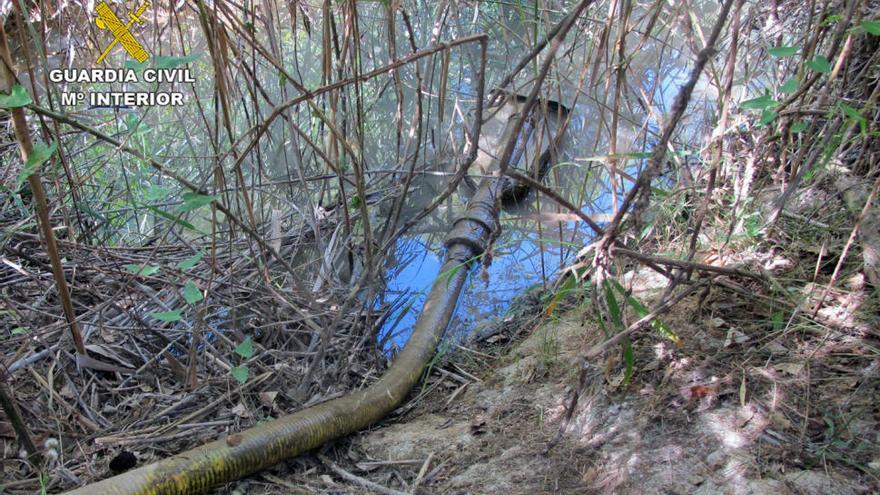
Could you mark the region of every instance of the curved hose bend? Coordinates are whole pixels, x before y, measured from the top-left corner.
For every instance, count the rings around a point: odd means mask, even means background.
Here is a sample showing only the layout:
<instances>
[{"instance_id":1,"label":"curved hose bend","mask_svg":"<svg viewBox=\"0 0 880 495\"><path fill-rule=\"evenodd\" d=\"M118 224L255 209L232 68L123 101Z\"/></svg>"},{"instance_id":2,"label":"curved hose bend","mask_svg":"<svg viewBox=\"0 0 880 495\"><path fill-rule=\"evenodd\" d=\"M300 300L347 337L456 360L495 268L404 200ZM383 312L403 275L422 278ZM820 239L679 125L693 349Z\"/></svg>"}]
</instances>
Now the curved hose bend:
<instances>
[{"instance_id":1,"label":"curved hose bend","mask_svg":"<svg viewBox=\"0 0 880 495\"><path fill-rule=\"evenodd\" d=\"M163 460L71 491L68 495L177 495L203 493L212 487L241 478L317 447L327 442L358 431L378 421L398 406L421 377L447 327L469 270L459 268L469 264L481 253L497 225L496 199L503 181L492 179L484 182L469 202L467 211L456 222L446 241L447 251L441 272L434 283L408 342L387 371L377 382L366 388L235 434L236 442L217 440Z\"/></svg>"}]
</instances>

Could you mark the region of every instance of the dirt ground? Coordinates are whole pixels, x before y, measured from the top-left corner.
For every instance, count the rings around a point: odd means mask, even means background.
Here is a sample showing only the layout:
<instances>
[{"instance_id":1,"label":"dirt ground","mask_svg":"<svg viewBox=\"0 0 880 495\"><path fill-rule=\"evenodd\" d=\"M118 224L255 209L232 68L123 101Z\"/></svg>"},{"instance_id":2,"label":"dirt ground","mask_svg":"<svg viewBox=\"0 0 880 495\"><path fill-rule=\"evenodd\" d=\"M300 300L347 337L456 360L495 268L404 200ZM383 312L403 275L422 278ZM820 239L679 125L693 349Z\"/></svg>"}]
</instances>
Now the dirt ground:
<instances>
[{"instance_id":1,"label":"dirt ground","mask_svg":"<svg viewBox=\"0 0 880 495\"><path fill-rule=\"evenodd\" d=\"M577 382L584 351L601 340L602 333L586 305L570 307L551 318L541 317L512 342L503 334L492 337L493 343L455 350L401 415L339 446L329 454L343 471L399 493L476 494L592 493L639 494L845 494L878 493L877 471L880 466L877 362L857 328L837 329L816 324L774 329L772 325L734 320L732 315L761 309L748 302L734 302L729 291L709 292L698 310L699 295L685 300L662 320L682 338L680 347L647 333L635 340L635 372L629 383L624 384L620 353L612 351L605 361L587 364L586 382L571 420L565 423L566 410ZM382 491L336 477L325 479L324 493L366 493Z\"/></svg>"},{"instance_id":2,"label":"dirt ground","mask_svg":"<svg viewBox=\"0 0 880 495\"><path fill-rule=\"evenodd\" d=\"M570 298L555 305L537 295L513 303L507 314L469 330L479 337L462 344L444 343L424 382L405 404L376 427L219 489L222 494L537 494L541 493L616 494L880 494L880 343L877 328L878 300L861 272L852 269L819 301L824 282L806 283L805 271L826 274L842 244L832 238L820 265L810 255L816 243L785 242L784 231L757 248L729 249L723 262L769 273L774 284L786 287L784 299L770 285L748 279L717 277L660 318L679 339L678 345L649 328L633 333L633 375L626 381L624 354L618 345L585 364L582 356L606 338L590 298ZM265 388L221 394L209 389L188 396L143 390L150 402L100 409L105 414L125 414L135 426L163 403L196 408L195 412L182 411L177 423L203 418L196 428L164 436L128 431L121 444L134 451L134 461L143 464L218 435L217 430L236 431L264 418L251 411L281 414L291 407L276 390L294 381L285 377L287 357L281 353L272 369L248 383ZM621 283L648 308L667 281L646 270L619 269ZM74 451L72 466L88 466L79 476L105 477L122 450L95 445L90 451ZM798 215L816 217L815 210L833 213L841 210L830 195L812 201ZM57 383L61 390L51 397L59 402L76 396ZM377 369L347 374L351 380L379 374ZM17 493L31 493L25 480L9 487ZM22 471L9 461L1 466L4 474ZM624 327L638 318L631 312L623 312ZM36 398L28 404L36 412L46 410ZM39 391L16 390L39 399ZM702 256L704 263L717 263L717 257ZM351 388L337 379L332 387ZM19 454L9 451L3 459L14 459ZM77 474L58 468L62 477ZM89 445L65 439L66 445Z\"/></svg>"}]
</instances>

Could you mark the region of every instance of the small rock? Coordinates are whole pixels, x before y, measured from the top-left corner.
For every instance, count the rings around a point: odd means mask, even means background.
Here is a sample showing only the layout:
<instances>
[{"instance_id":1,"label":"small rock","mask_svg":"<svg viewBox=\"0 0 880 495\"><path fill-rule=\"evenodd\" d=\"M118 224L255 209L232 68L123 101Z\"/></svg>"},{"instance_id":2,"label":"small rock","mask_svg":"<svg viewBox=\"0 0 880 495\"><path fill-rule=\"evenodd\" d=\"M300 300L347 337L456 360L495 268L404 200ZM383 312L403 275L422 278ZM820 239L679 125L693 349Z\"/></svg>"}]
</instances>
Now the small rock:
<instances>
[{"instance_id":1,"label":"small rock","mask_svg":"<svg viewBox=\"0 0 880 495\"><path fill-rule=\"evenodd\" d=\"M792 424L785 415L778 411L772 411L769 416L772 424L777 428L783 430L787 430L791 428Z\"/></svg>"},{"instance_id":2,"label":"small rock","mask_svg":"<svg viewBox=\"0 0 880 495\"><path fill-rule=\"evenodd\" d=\"M262 405L267 408L271 409L278 394L278 391L267 391L265 392L260 392L259 396L259 400Z\"/></svg>"},{"instance_id":3,"label":"small rock","mask_svg":"<svg viewBox=\"0 0 880 495\"><path fill-rule=\"evenodd\" d=\"M755 480L749 480L746 491L744 493L751 495L790 495L791 491L787 489L786 485L782 481L771 479L757 479Z\"/></svg>"},{"instance_id":4,"label":"small rock","mask_svg":"<svg viewBox=\"0 0 880 495\"><path fill-rule=\"evenodd\" d=\"M836 479L819 471L803 470L786 473L785 479L799 494L808 495L848 495L858 493L844 481Z\"/></svg>"},{"instance_id":5,"label":"small rock","mask_svg":"<svg viewBox=\"0 0 880 495\"><path fill-rule=\"evenodd\" d=\"M696 473L692 473L688 478L688 483L689 483L694 486L698 486L702 484L706 481L705 477Z\"/></svg>"},{"instance_id":6,"label":"small rock","mask_svg":"<svg viewBox=\"0 0 880 495\"><path fill-rule=\"evenodd\" d=\"M232 408L231 412L235 415L241 418L250 418L251 414L243 403L239 403L234 407Z\"/></svg>"},{"instance_id":7,"label":"small rock","mask_svg":"<svg viewBox=\"0 0 880 495\"><path fill-rule=\"evenodd\" d=\"M727 458L727 454L722 450L720 449L713 452L706 457L705 462L710 469L716 470L722 466Z\"/></svg>"}]
</instances>

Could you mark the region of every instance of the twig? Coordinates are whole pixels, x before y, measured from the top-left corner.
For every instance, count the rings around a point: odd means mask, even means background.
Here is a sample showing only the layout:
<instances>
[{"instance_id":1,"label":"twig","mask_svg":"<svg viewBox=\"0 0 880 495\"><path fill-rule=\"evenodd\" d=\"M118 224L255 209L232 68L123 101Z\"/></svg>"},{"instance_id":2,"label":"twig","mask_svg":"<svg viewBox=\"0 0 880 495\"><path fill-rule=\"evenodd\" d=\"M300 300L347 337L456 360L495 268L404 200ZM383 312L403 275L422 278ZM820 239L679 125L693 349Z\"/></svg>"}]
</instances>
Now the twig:
<instances>
[{"instance_id":1,"label":"twig","mask_svg":"<svg viewBox=\"0 0 880 495\"><path fill-rule=\"evenodd\" d=\"M675 99L670 117L667 124L663 126L663 131L658 142L654 147L648 165L639 175L636 183L632 186L603 237L601 244L603 249L610 248L612 240L616 237L617 231L624 215L629 209L638 194L648 189L655 176L659 174L665 159L669 142L688 105L692 93L709 59L716 53L715 44L725 23L734 0L725 0L720 13L705 47L699 53L688 80L680 89Z\"/></svg>"},{"instance_id":2,"label":"twig","mask_svg":"<svg viewBox=\"0 0 880 495\"><path fill-rule=\"evenodd\" d=\"M333 471L344 479L374 492L386 495L410 495L403 492L389 488L383 486L353 474L341 468L324 455L318 455L318 458Z\"/></svg>"},{"instance_id":3,"label":"twig","mask_svg":"<svg viewBox=\"0 0 880 495\"><path fill-rule=\"evenodd\" d=\"M549 187L534 179L511 168L509 168L503 172L506 175L529 186L529 187L537 190L544 194L560 205L569 210L583 221L598 235L604 235L605 231L588 215L579 208Z\"/></svg>"},{"instance_id":4,"label":"twig","mask_svg":"<svg viewBox=\"0 0 880 495\"><path fill-rule=\"evenodd\" d=\"M18 437L19 441L28 454L29 460L36 466L42 465L42 457L32 440L27 426L24 422L16 405L11 392L3 381L0 381L0 406L9 420Z\"/></svg>"},{"instance_id":5,"label":"twig","mask_svg":"<svg viewBox=\"0 0 880 495\"><path fill-rule=\"evenodd\" d=\"M875 182L866 200L858 219L853 228L836 265L833 273L819 300L813 308L812 317L815 318L833 286L836 282L847 256L849 250L859 234L860 227L868 215L874 198L880 191L880 176L875 181Z\"/></svg>"},{"instance_id":6,"label":"twig","mask_svg":"<svg viewBox=\"0 0 880 495\"><path fill-rule=\"evenodd\" d=\"M78 421L87 429L91 432L96 432L102 430L102 427L82 414L73 406L69 403L47 383L45 379L41 376L32 368L28 368L38 385L44 389L50 397L75 416Z\"/></svg>"},{"instance_id":7,"label":"twig","mask_svg":"<svg viewBox=\"0 0 880 495\"><path fill-rule=\"evenodd\" d=\"M633 323L626 329L590 349L585 355L585 360L597 357L609 347L618 343L658 317L684 298L707 285L706 281L689 287L678 294L655 307L650 313Z\"/></svg>"},{"instance_id":8,"label":"twig","mask_svg":"<svg viewBox=\"0 0 880 495\"><path fill-rule=\"evenodd\" d=\"M765 277L763 275L735 268L721 267L683 260L643 254L628 249L616 247L612 247L610 252L613 254L618 254L633 258L643 262L648 262L658 264L673 266L686 269L694 269L728 275L733 275L765 281Z\"/></svg>"},{"instance_id":9,"label":"twig","mask_svg":"<svg viewBox=\"0 0 880 495\"><path fill-rule=\"evenodd\" d=\"M419 486L423 480L432 461L434 456L434 452L431 452L426 459L423 464L415 480L414 480L411 492L412 495L416 495Z\"/></svg>"}]
</instances>

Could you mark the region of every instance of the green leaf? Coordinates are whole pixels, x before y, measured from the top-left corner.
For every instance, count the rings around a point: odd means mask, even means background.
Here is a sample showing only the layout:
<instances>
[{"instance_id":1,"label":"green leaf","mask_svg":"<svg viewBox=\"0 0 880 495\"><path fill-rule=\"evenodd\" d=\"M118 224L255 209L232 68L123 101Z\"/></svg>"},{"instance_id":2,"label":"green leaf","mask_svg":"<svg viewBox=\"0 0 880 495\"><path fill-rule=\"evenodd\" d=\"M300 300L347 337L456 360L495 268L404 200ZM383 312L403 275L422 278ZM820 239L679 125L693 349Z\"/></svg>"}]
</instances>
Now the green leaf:
<instances>
[{"instance_id":1,"label":"green leaf","mask_svg":"<svg viewBox=\"0 0 880 495\"><path fill-rule=\"evenodd\" d=\"M245 365L241 365L231 369L230 372L235 379L241 384L245 384L248 380L249 376L249 368Z\"/></svg>"},{"instance_id":2,"label":"green leaf","mask_svg":"<svg viewBox=\"0 0 880 495\"><path fill-rule=\"evenodd\" d=\"M465 268L466 265L463 263L455 266L445 272L440 274L438 277L446 277L446 282L447 288L453 279L461 270Z\"/></svg>"},{"instance_id":3,"label":"green leaf","mask_svg":"<svg viewBox=\"0 0 880 495\"><path fill-rule=\"evenodd\" d=\"M553 295L545 309L545 314L550 317L559 303L575 289L576 281L574 276L567 276L560 285Z\"/></svg>"},{"instance_id":4,"label":"green leaf","mask_svg":"<svg viewBox=\"0 0 880 495\"><path fill-rule=\"evenodd\" d=\"M605 293L606 301L613 324L620 330L623 330L623 327L621 311L612 289L612 285L606 280L605 285Z\"/></svg>"},{"instance_id":5,"label":"green leaf","mask_svg":"<svg viewBox=\"0 0 880 495\"><path fill-rule=\"evenodd\" d=\"M649 314L648 308L642 304L639 300L632 296L626 296L626 291L622 285L616 280L611 279L611 282L623 298L626 297L626 301L633 309L639 318L643 318ZM655 330L666 338L677 344L680 344L680 338L664 323L661 320L655 319L651 323L651 325Z\"/></svg>"},{"instance_id":6,"label":"green leaf","mask_svg":"<svg viewBox=\"0 0 880 495\"><path fill-rule=\"evenodd\" d=\"M165 322L174 322L182 320L182 310L172 310L174 311L158 312L151 312L149 315L156 319Z\"/></svg>"},{"instance_id":7,"label":"green leaf","mask_svg":"<svg viewBox=\"0 0 880 495\"><path fill-rule=\"evenodd\" d=\"M808 67L817 72L825 74L830 72L832 68L830 62L825 56L819 55L806 63Z\"/></svg>"},{"instance_id":8,"label":"green leaf","mask_svg":"<svg viewBox=\"0 0 880 495\"><path fill-rule=\"evenodd\" d=\"M254 354L254 348L252 339L248 336L244 341L239 344L233 351L244 359L250 359Z\"/></svg>"},{"instance_id":9,"label":"green leaf","mask_svg":"<svg viewBox=\"0 0 880 495\"><path fill-rule=\"evenodd\" d=\"M831 15L829 15L822 23L823 26L830 26L837 22L841 20L843 18L839 15L835 14Z\"/></svg>"},{"instance_id":10,"label":"green leaf","mask_svg":"<svg viewBox=\"0 0 880 495\"><path fill-rule=\"evenodd\" d=\"M864 20L860 25L864 31L872 35L876 36L880 36L880 20Z\"/></svg>"},{"instance_id":11,"label":"green leaf","mask_svg":"<svg viewBox=\"0 0 880 495\"><path fill-rule=\"evenodd\" d=\"M650 158L653 152L623 152L623 153L600 155L583 158L578 160L602 162L606 162L613 159L617 160L622 159L632 159L634 160Z\"/></svg>"},{"instance_id":12,"label":"green leaf","mask_svg":"<svg viewBox=\"0 0 880 495\"><path fill-rule=\"evenodd\" d=\"M802 132L806 130L809 126L806 122L802 121L800 121L792 125L792 126L790 130L792 134L797 134Z\"/></svg>"},{"instance_id":13,"label":"green leaf","mask_svg":"<svg viewBox=\"0 0 880 495\"><path fill-rule=\"evenodd\" d=\"M158 201L167 199L173 189L169 187L162 187L155 184L151 184L149 188L144 194L144 198L148 201Z\"/></svg>"},{"instance_id":14,"label":"green leaf","mask_svg":"<svg viewBox=\"0 0 880 495\"><path fill-rule=\"evenodd\" d=\"M33 148L24 166L19 173L16 179L14 191L18 191L22 185L30 176L39 171L40 166L48 160L54 153L57 149L57 141L48 146L41 142L38 142L33 145Z\"/></svg>"},{"instance_id":15,"label":"green leaf","mask_svg":"<svg viewBox=\"0 0 880 495\"><path fill-rule=\"evenodd\" d=\"M673 156L685 157L694 156L700 153L696 150L692 149L679 149L673 152Z\"/></svg>"},{"instance_id":16,"label":"green leaf","mask_svg":"<svg viewBox=\"0 0 880 495\"><path fill-rule=\"evenodd\" d=\"M741 103L740 107L744 109L754 109L763 110L772 107L776 106L780 104L767 94L766 94L756 98L748 100Z\"/></svg>"},{"instance_id":17,"label":"green leaf","mask_svg":"<svg viewBox=\"0 0 880 495\"><path fill-rule=\"evenodd\" d=\"M797 90L799 82L796 78L790 78L779 88L779 92L789 94L793 93Z\"/></svg>"},{"instance_id":18,"label":"green leaf","mask_svg":"<svg viewBox=\"0 0 880 495\"><path fill-rule=\"evenodd\" d=\"M137 275L142 276L150 276L155 274L160 270L160 266L148 265L131 264L127 264L123 266L130 272Z\"/></svg>"},{"instance_id":19,"label":"green leaf","mask_svg":"<svg viewBox=\"0 0 880 495\"><path fill-rule=\"evenodd\" d=\"M166 69L175 68L179 66L188 64L193 62L200 58L201 53L192 53L185 56L158 56L154 57L154 67L160 69Z\"/></svg>"},{"instance_id":20,"label":"green leaf","mask_svg":"<svg viewBox=\"0 0 880 495\"><path fill-rule=\"evenodd\" d=\"M41 142L34 143L33 149L28 158L26 166L31 166L40 165L49 159L54 154L58 147L57 142L53 142L51 145L47 145Z\"/></svg>"},{"instance_id":21,"label":"green leaf","mask_svg":"<svg viewBox=\"0 0 880 495\"><path fill-rule=\"evenodd\" d=\"M848 105L844 103L841 103L841 108L845 115L852 119L860 122L867 120L859 112L859 111Z\"/></svg>"},{"instance_id":22,"label":"green leaf","mask_svg":"<svg viewBox=\"0 0 880 495\"><path fill-rule=\"evenodd\" d=\"M210 196L192 192L185 192L182 196L185 203L180 207L181 212L188 212L196 209L211 203L219 199L215 196Z\"/></svg>"},{"instance_id":23,"label":"green leaf","mask_svg":"<svg viewBox=\"0 0 880 495\"><path fill-rule=\"evenodd\" d=\"M0 107L9 109L14 108L18 108L26 106L32 103L32 99L26 89L21 84L17 84L12 87L11 93L7 94L0 92Z\"/></svg>"},{"instance_id":24,"label":"green leaf","mask_svg":"<svg viewBox=\"0 0 880 495\"><path fill-rule=\"evenodd\" d=\"M202 292L191 279L185 285L183 291L183 296L186 302L191 305L204 299Z\"/></svg>"},{"instance_id":25,"label":"green leaf","mask_svg":"<svg viewBox=\"0 0 880 495\"><path fill-rule=\"evenodd\" d=\"M192 268L204 257L205 253L202 249L199 252L188 258L178 263L177 267L181 270L184 271L188 270Z\"/></svg>"},{"instance_id":26,"label":"green leaf","mask_svg":"<svg viewBox=\"0 0 880 495\"><path fill-rule=\"evenodd\" d=\"M780 58L788 57L794 55L799 51L799 47L788 46L782 45L784 46L779 46L768 49L768 51L773 57Z\"/></svg>"},{"instance_id":27,"label":"green leaf","mask_svg":"<svg viewBox=\"0 0 880 495\"><path fill-rule=\"evenodd\" d=\"M11 330L11 335L15 336L22 335L28 332L30 328L26 327L24 327L18 326L20 327L16 327Z\"/></svg>"},{"instance_id":28,"label":"green leaf","mask_svg":"<svg viewBox=\"0 0 880 495\"><path fill-rule=\"evenodd\" d=\"M625 338L622 343L623 349L623 354L625 365L624 379L622 383L624 386L628 384L633 374L635 361L633 348L629 339Z\"/></svg>"},{"instance_id":29,"label":"green leaf","mask_svg":"<svg viewBox=\"0 0 880 495\"><path fill-rule=\"evenodd\" d=\"M842 102L840 105L843 112L848 118L853 120L859 124L862 134L867 134L867 119L861 115L859 111L852 107Z\"/></svg>"},{"instance_id":30,"label":"green leaf","mask_svg":"<svg viewBox=\"0 0 880 495\"><path fill-rule=\"evenodd\" d=\"M199 233L204 233L193 225L179 218L151 205L141 204L141 206L166 219L174 223Z\"/></svg>"},{"instance_id":31,"label":"green leaf","mask_svg":"<svg viewBox=\"0 0 880 495\"><path fill-rule=\"evenodd\" d=\"M772 327L774 331L778 331L782 330L784 322L784 314L780 311L775 311L771 316Z\"/></svg>"},{"instance_id":32,"label":"green leaf","mask_svg":"<svg viewBox=\"0 0 880 495\"><path fill-rule=\"evenodd\" d=\"M759 121L759 125L763 126L767 125L777 118L777 113L768 109L763 110Z\"/></svg>"},{"instance_id":33,"label":"green leaf","mask_svg":"<svg viewBox=\"0 0 880 495\"><path fill-rule=\"evenodd\" d=\"M649 158L651 157L653 153L651 152L632 152L628 153L624 153L623 155L631 158L638 159L644 159Z\"/></svg>"},{"instance_id":34,"label":"green leaf","mask_svg":"<svg viewBox=\"0 0 880 495\"><path fill-rule=\"evenodd\" d=\"M605 280L605 301L608 306L608 311L611 315L611 320L620 333L624 330L623 323L623 319L617 299L614 295L614 287L618 287L618 290L623 289L618 280ZM626 368L623 374L623 384L626 385L632 377L633 371L635 367L635 355L633 352L632 344L627 337L620 342L623 347L623 360L626 364Z\"/></svg>"}]
</instances>

